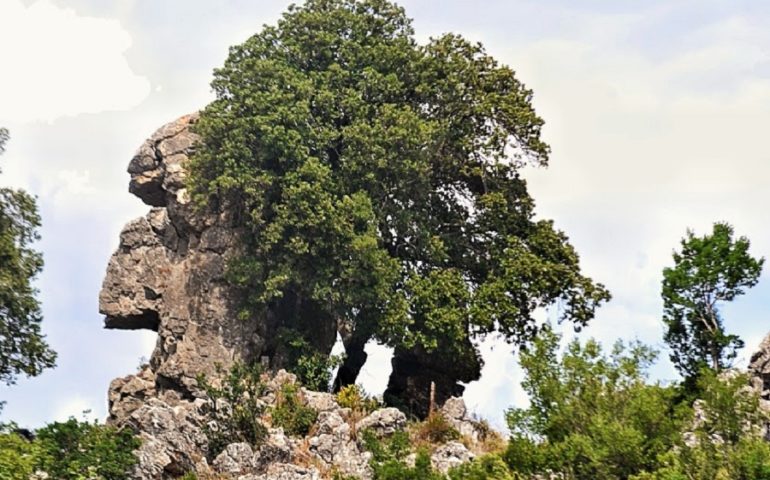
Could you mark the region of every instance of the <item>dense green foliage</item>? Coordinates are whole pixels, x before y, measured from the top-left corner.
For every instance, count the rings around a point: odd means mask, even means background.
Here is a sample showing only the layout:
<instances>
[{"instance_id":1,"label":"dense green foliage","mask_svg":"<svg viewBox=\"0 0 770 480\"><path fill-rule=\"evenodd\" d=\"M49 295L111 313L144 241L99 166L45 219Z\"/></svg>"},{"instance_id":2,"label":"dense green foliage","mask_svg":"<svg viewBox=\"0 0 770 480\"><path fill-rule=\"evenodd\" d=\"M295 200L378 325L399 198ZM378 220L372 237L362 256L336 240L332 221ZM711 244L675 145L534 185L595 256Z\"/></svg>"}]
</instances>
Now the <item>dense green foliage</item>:
<instances>
[{"instance_id":1,"label":"dense green foliage","mask_svg":"<svg viewBox=\"0 0 770 480\"><path fill-rule=\"evenodd\" d=\"M569 479L621 479L642 471L655 469L660 455L668 451L681 434L682 419L687 418L689 409L675 407L676 389L645 382L646 369L655 358L655 353L637 342L626 347L619 341L608 356L603 353L598 343L591 340L582 345L576 341L571 342L559 359L559 336L545 330L532 349L521 353L521 364L526 373L523 386L530 398L531 406L525 409L510 409L506 416L513 436L505 456L511 467L522 473L562 472Z\"/></svg>"},{"instance_id":2,"label":"dense green foliage","mask_svg":"<svg viewBox=\"0 0 770 480\"><path fill-rule=\"evenodd\" d=\"M139 439L129 430L120 430L110 426L71 419L65 422L53 423L35 432L36 437L31 441L14 432L12 426L6 426L0 429L0 480L28 480L31 474L37 471L46 472L51 479L64 480L124 480L137 460L132 451L140 445Z\"/></svg>"},{"instance_id":3,"label":"dense green foliage","mask_svg":"<svg viewBox=\"0 0 770 480\"><path fill-rule=\"evenodd\" d=\"M429 453L424 449L419 449L413 466L406 465L405 459L411 452L410 438L406 432L397 432L388 439L379 439L370 431L363 431L362 435L363 441L367 450L373 454L370 463L372 468L374 480L443 480L443 476L434 471L431 465Z\"/></svg>"},{"instance_id":4,"label":"dense green foliage","mask_svg":"<svg viewBox=\"0 0 770 480\"><path fill-rule=\"evenodd\" d=\"M316 350L304 337L300 332L292 329L282 329L279 333L280 341L283 343L288 365L302 385L311 390L324 392L330 389L334 369L339 366L342 361L342 356L324 354Z\"/></svg>"},{"instance_id":5,"label":"dense green foliage","mask_svg":"<svg viewBox=\"0 0 770 480\"><path fill-rule=\"evenodd\" d=\"M757 283L764 262L764 258L756 259L748 253L750 242L746 237L733 238L733 228L725 223L715 223L711 234L698 237L690 230L681 242L681 251L673 253L674 266L663 270L662 294L664 303L664 321L667 327L665 338L671 349L671 360L691 387L697 376L706 366L718 371L727 366L744 344L738 336L725 332L719 307L722 302L729 302Z\"/></svg>"},{"instance_id":6,"label":"dense green foliage","mask_svg":"<svg viewBox=\"0 0 770 480\"><path fill-rule=\"evenodd\" d=\"M526 373L524 388L530 396L531 406L525 409L510 409L507 416L512 435L504 451L485 455L448 471L449 480L515 480L533 478L559 478L565 480L770 480L770 445L763 438L769 415L760 408L758 392L751 389L747 375L718 376L708 372L701 376L699 387L702 397L698 402L697 415L678 390L679 384L667 387L646 382L646 370L655 358L655 352L638 343L625 346L619 343L606 355L594 340L581 344L573 340L559 356L559 336L545 329L531 350L522 353L522 365ZM445 478L430 467L424 443L415 466L409 466L404 459L415 448L407 433L400 433L389 439L378 440L369 432L363 432L364 443L373 454L372 465L377 479L402 479Z\"/></svg>"},{"instance_id":7,"label":"dense green foliage","mask_svg":"<svg viewBox=\"0 0 770 480\"><path fill-rule=\"evenodd\" d=\"M268 431L260 419L266 410L258 400L264 393L265 386L261 378L261 370L258 365L247 365L236 362L228 372L220 372L221 381L216 385L212 385L204 376L198 376L198 386L206 392L209 407L206 424L203 429L208 441L208 456L213 460L229 443L245 442L255 446L262 443Z\"/></svg>"},{"instance_id":8,"label":"dense green foliage","mask_svg":"<svg viewBox=\"0 0 770 480\"><path fill-rule=\"evenodd\" d=\"M765 424L770 419L767 412L760 409L758 393L748 387L747 375L716 376L713 372L706 371L700 378L698 387L702 397L698 402L701 413L688 437L681 437L676 447L660 457L661 468L651 473L637 476L636 480L770 480L770 443L763 439Z\"/></svg>"},{"instance_id":9,"label":"dense green foliage","mask_svg":"<svg viewBox=\"0 0 770 480\"><path fill-rule=\"evenodd\" d=\"M436 352L453 359L458 372L481 361L472 339L495 331L515 343L527 342L537 332L533 311L561 300L565 318L581 327L591 318L597 305L609 297L605 289L580 273L577 253L549 220L534 220L534 203L518 170L525 164L547 165L549 148L540 138L542 122L531 107L531 94L508 67L500 65L480 46L450 33L418 46L410 22L401 8L385 0L308 0L302 7L291 7L281 20L234 48L212 83L217 98L202 113L196 128L203 138L191 164L191 184L198 201L207 205L223 204L237 212L250 233L249 251L230 266L230 279L250 294L243 316L265 312L304 334L327 321L344 321L355 326L357 333L394 346Z\"/></svg>"},{"instance_id":10,"label":"dense green foliage","mask_svg":"<svg viewBox=\"0 0 770 480\"><path fill-rule=\"evenodd\" d=\"M0 188L0 383L13 384L19 374L36 376L44 369L54 366L56 355L45 342L40 326L42 316L36 290L32 284L34 277L42 270L43 262L41 254L30 246L39 238L37 231L41 224L35 199L23 190ZM8 136L7 130L0 128L0 153L3 152Z\"/></svg>"},{"instance_id":11,"label":"dense green foliage","mask_svg":"<svg viewBox=\"0 0 770 480\"><path fill-rule=\"evenodd\" d=\"M276 404L270 411L273 426L283 428L286 435L298 436L306 436L318 417L318 412L312 408L304 404L303 400L300 396L299 388L297 385L288 383L283 385L276 399Z\"/></svg>"}]
</instances>

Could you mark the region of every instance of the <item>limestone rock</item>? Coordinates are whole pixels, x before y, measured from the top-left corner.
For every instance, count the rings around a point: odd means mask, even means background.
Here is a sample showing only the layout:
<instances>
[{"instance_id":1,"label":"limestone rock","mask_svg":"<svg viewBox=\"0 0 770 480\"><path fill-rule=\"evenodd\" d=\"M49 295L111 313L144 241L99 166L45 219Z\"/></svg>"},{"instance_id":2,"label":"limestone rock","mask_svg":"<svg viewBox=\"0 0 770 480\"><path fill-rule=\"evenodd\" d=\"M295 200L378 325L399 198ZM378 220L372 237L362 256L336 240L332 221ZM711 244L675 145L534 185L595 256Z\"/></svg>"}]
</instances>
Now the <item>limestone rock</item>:
<instances>
[{"instance_id":1,"label":"limestone rock","mask_svg":"<svg viewBox=\"0 0 770 480\"><path fill-rule=\"evenodd\" d=\"M770 401L770 334L768 334L760 344L757 351L751 356L749 367L749 371L759 382L758 386L762 392L762 398Z\"/></svg>"},{"instance_id":2,"label":"limestone rock","mask_svg":"<svg viewBox=\"0 0 770 480\"><path fill-rule=\"evenodd\" d=\"M250 473L255 469L254 453L250 445L246 443L234 443L229 445L214 459L213 464L214 469L219 473L232 475Z\"/></svg>"},{"instance_id":3,"label":"limestone rock","mask_svg":"<svg viewBox=\"0 0 770 480\"><path fill-rule=\"evenodd\" d=\"M460 442L452 441L438 447L431 456L431 462L434 468L442 473L446 473L452 468L473 460L476 456L471 452Z\"/></svg>"},{"instance_id":4,"label":"limestone rock","mask_svg":"<svg viewBox=\"0 0 770 480\"><path fill-rule=\"evenodd\" d=\"M272 464L267 472L258 476L239 477L239 480L319 480L321 475L315 467L302 467L290 464L279 464Z\"/></svg>"},{"instance_id":5,"label":"limestone rock","mask_svg":"<svg viewBox=\"0 0 770 480\"><path fill-rule=\"evenodd\" d=\"M308 406L320 412L327 412L332 410L336 410L340 408L336 401L335 396L329 393L323 392L315 392L303 388L302 393L307 405Z\"/></svg>"},{"instance_id":6,"label":"limestone rock","mask_svg":"<svg viewBox=\"0 0 770 480\"><path fill-rule=\"evenodd\" d=\"M356 431L370 430L379 437L389 436L396 432L404 429L407 421L405 414L396 408L386 408L377 410L361 420L356 425Z\"/></svg>"},{"instance_id":7,"label":"limestone rock","mask_svg":"<svg viewBox=\"0 0 770 480\"><path fill-rule=\"evenodd\" d=\"M446 401L440 410L440 412L446 419L459 433L475 442L483 440L488 431L481 427L480 422L469 415L464 400L458 397L452 397Z\"/></svg>"},{"instance_id":8,"label":"limestone rock","mask_svg":"<svg viewBox=\"0 0 770 480\"><path fill-rule=\"evenodd\" d=\"M198 115L188 115L161 128L144 143L130 163L128 170L131 176L130 191L153 208L146 216L128 223L121 234L119 247L110 260L99 298L100 311L105 315L105 327L120 329L150 329L158 332L158 340L149 364L149 371L144 371L134 379L128 377L113 383L110 392L110 413L113 421L121 422L146 397L157 396L172 404L198 396L195 377L200 373L215 376L217 363L226 368L236 359L251 360L263 351L266 336L265 323L255 319L243 321L235 314L241 295L224 280L226 261L237 251L241 243L241 234L233 218L233 213L223 208L200 212L193 208L184 185L185 169L197 137L190 129Z\"/></svg>"},{"instance_id":9,"label":"limestone rock","mask_svg":"<svg viewBox=\"0 0 770 480\"><path fill-rule=\"evenodd\" d=\"M270 429L268 433L268 437L264 445L262 445L254 455L253 462L258 471L265 471L271 464L280 463L289 463L293 457L293 452L296 447L295 443L287 436L284 433L283 429Z\"/></svg>"},{"instance_id":10,"label":"limestone rock","mask_svg":"<svg viewBox=\"0 0 770 480\"><path fill-rule=\"evenodd\" d=\"M350 426L337 411L320 412L317 422L318 427L317 434L309 439L309 451L329 468L336 468L342 475L351 475L362 479L371 478L371 473L369 465L371 454L361 450L353 438Z\"/></svg>"},{"instance_id":11,"label":"limestone rock","mask_svg":"<svg viewBox=\"0 0 770 480\"><path fill-rule=\"evenodd\" d=\"M134 478L144 480L156 479L183 474L192 469L204 454L206 443L206 439L201 430L202 418L199 414L195 404L173 407L159 399L151 398L141 407L135 410L123 423L140 434L142 442L137 452L139 460Z\"/></svg>"}]
</instances>

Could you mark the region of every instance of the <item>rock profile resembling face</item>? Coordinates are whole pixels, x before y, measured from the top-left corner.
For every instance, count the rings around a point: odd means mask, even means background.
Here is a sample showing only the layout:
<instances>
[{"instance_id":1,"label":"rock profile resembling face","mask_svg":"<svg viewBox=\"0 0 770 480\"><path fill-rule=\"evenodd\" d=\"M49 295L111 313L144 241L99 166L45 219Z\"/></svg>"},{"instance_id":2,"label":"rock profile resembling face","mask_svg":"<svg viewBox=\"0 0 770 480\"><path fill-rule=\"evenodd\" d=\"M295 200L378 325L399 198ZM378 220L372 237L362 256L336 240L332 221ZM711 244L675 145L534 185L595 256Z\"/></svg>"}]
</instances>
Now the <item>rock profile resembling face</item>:
<instances>
[{"instance_id":1,"label":"rock profile resembling face","mask_svg":"<svg viewBox=\"0 0 770 480\"><path fill-rule=\"evenodd\" d=\"M115 422L125 418L148 398L159 398L170 404L199 397L202 393L197 386L197 375L216 376L218 367L227 370L234 361L253 362L269 355L272 370L287 367L277 331L299 315L284 306L296 304L288 293L276 309L279 313L268 310L264 317L243 319L239 314L244 294L225 279L228 260L242 252L246 233L226 202L203 209L193 207L186 185L187 164L199 138L191 129L199 116L193 113L159 128L140 148L129 164L129 191L152 208L146 216L129 222L121 232L119 247L110 260L99 298L100 312L105 315L105 328L129 330L146 329L158 332L158 339L149 363L140 373L113 381L109 393L110 415ZM470 372L459 375L455 365L416 350L397 349L392 361L393 369L385 396L400 399L399 403L410 406L415 413L426 415L431 384L435 384L436 401L440 403L452 396L461 395L464 387L457 380L471 381L479 377L480 365L473 365ZM337 374L335 388L354 383L367 358L365 347L370 337L355 330L354 326L329 318L312 317L313 325L309 340L317 351L329 354L339 333L345 349L345 359Z\"/></svg>"},{"instance_id":2,"label":"rock profile resembling face","mask_svg":"<svg viewBox=\"0 0 770 480\"><path fill-rule=\"evenodd\" d=\"M110 260L99 298L100 312L105 315L105 327L115 329L148 329L158 332L157 343L149 363L139 375L113 381L110 393L110 413L113 418L125 417L147 396L159 396L168 402L196 397L198 373L213 374L218 364L226 368L235 360L251 361L262 352L265 342L264 322L237 319L238 294L224 279L227 260L239 248L241 233L225 210L202 213L192 206L185 185L185 166L198 138L189 128L198 118L193 114L181 118L159 129L142 146L127 167L131 178L129 190L152 208L146 216L129 222L121 232L119 247Z\"/></svg>"}]
</instances>

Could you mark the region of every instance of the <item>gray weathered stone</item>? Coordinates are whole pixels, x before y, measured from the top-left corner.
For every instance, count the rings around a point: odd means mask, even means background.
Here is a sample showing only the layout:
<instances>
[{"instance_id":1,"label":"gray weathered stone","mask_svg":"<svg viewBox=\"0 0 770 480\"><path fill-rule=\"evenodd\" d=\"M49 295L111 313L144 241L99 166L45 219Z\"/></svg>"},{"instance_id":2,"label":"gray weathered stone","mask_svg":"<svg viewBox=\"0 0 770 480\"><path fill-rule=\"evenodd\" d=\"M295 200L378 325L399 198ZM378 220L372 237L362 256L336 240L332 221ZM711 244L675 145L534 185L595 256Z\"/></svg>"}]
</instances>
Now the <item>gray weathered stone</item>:
<instances>
[{"instance_id":1,"label":"gray weathered stone","mask_svg":"<svg viewBox=\"0 0 770 480\"><path fill-rule=\"evenodd\" d=\"M440 410L440 412L453 427L463 436L475 442L480 442L486 433L480 426L480 422L469 415L464 400L458 397L452 397L446 401Z\"/></svg>"},{"instance_id":2,"label":"gray weathered stone","mask_svg":"<svg viewBox=\"0 0 770 480\"><path fill-rule=\"evenodd\" d=\"M452 468L473 460L476 456L471 452L460 442L452 441L438 447L431 456L431 462L434 468L442 473L446 473Z\"/></svg>"},{"instance_id":3,"label":"gray weathered stone","mask_svg":"<svg viewBox=\"0 0 770 480\"><path fill-rule=\"evenodd\" d=\"M214 468L218 473L234 475L235 474L244 474L253 472L256 466L254 459L254 453L251 447L248 443L234 443L228 445L214 460L212 464Z\"/></svg>"},{"instance_id":4,"label":"gray weathered stone","mask_svg":"<svg viewBox=\"0 0 770 480\"><path fill-rule=\"evenodd\" d=\"M356 431L362 431L368 429L380 437L388 436L405 428L407 419L404 413L395 408L386 408L377 410L361 420L356 425Z\"/></svg>"}]
</instances>

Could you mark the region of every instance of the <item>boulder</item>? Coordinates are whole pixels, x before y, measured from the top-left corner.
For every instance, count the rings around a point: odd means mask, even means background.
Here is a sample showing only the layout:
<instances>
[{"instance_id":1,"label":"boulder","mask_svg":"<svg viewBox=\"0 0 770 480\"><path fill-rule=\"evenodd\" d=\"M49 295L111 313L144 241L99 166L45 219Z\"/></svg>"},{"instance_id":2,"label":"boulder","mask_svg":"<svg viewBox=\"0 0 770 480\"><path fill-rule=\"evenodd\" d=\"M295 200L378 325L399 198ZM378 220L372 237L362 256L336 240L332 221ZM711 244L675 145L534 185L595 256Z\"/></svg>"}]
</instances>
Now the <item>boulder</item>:
<instances>
[{"instance_id":1,"label":"boulder","mask_svg":"<svg viewBox=\"0 0 770 480\"><path fill-rule=\"evenodd\" d=\"M356 431L370 430L379 438L389 436L398 431L403 430L406 426L407 420L405 414L398 409L390 407L391 408L378 409L356 423Z\"/></svg>"},{"instance_id":2,"label":"boulder","mask_svg":"<svg viewBox=\"0 0 770 480\"><path fill-rule=\"evenodd\" d=\"M438 447L431 456L431 462L434 468L442 473L447 473L451 468L456 467L464 463L472 461L476 456L471 452L460 442L452 441Z\"/></svg>"}]
</instances>

